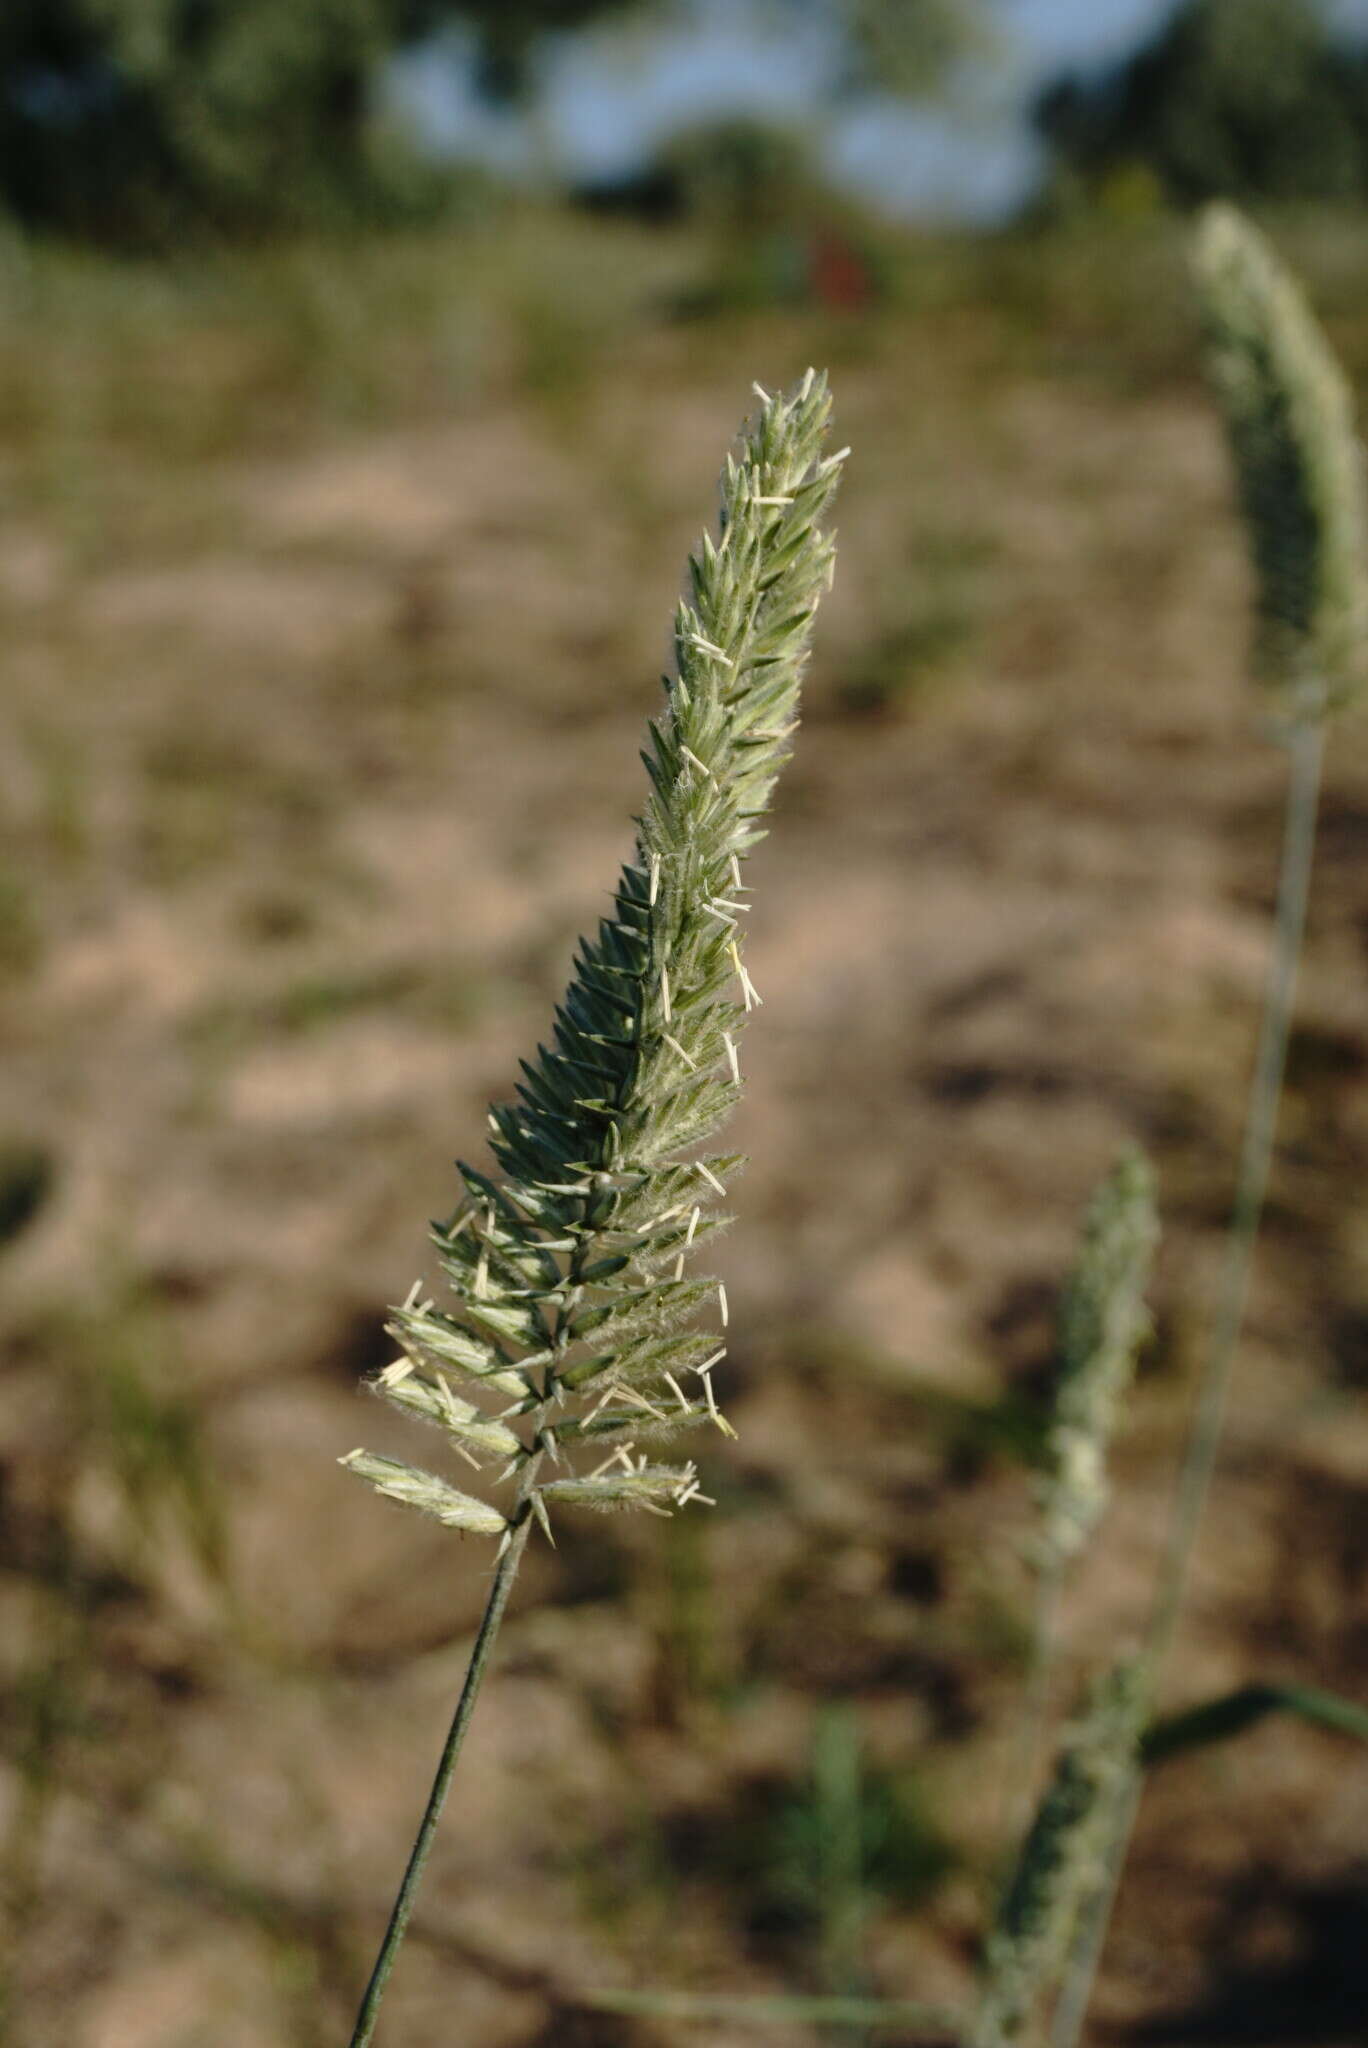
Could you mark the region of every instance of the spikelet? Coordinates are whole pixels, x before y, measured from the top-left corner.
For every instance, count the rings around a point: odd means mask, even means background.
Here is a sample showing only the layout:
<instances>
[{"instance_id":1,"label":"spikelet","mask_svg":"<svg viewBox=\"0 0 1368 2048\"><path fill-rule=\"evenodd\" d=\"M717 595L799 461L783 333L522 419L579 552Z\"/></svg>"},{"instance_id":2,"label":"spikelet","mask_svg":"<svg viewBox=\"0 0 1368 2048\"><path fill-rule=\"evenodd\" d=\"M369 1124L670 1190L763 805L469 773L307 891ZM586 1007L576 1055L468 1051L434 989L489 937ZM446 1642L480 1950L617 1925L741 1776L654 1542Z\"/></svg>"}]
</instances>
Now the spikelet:
<instances>
[{"instance_id":1,"label":"spikelet","mask_svg":"<svg viewBox=\"0 0 1368 2048\"><path fill-rule=\"evenodd\" d=\"M1082 1246L1060 1308L1059 1371L1054 1414L1046 1445L1047 1465L1039 1490L1045 1561L1058 1563L1078 1553L1101 1517L1107 1502L1106 1457L1119 1409L1132 1380L1136 1357L1150 1327L1144 1296L1159 1231L1152 1169L1138 1149L1125 1152L1092 1200L1085 1219Z\"/></svg>"},{"instance_id":2,"label":"spikelet","mask_svg":"<svg viewBox=\"0 0 1368 2048\"><path fill-rule=\"evenodd\" d=\"M1233 206L1217 203L1205 210L1195 237L1193 263L1207 340L1208 369L1224 412L1258 582L1256 664L1262 678L1287 689L1300 707L1341 700L1361 686L1368 610L1368 525L1362 452L1356 437L1351 394L1339 365L1297 286L1259 233Z\"/></svg>"},{"instance_id":3,"label":"spikelet","mask_svg":"<svg viewBox=\"0 0 1368 2048\"><path fill-rule=\"evenodd\" d=\"M523 1067L516 1099L489 1114L498 1178L461 1162L462 1201L432 1236L454 1300L440 1308L414 1291L388 1324L403 1356L369 1383L379 1396L445 1430L454 1449L474 1464L495 1457L520 1482L511 1521L533 1514L548 1529L549 1504L667 1512L702 1497L692 1465L652 1464L629 1447L711 1421L726 1431L711 1380L724 1354L717 1334L687 1327L709 1305L726 1321L726 1297L715 1280L685 1278L685 1268L725 1223L717 1208L740 1157L705 1150L740 1093L736 1043L745 1015L760 999L737 947L746 906L741 861L759 838L776 776L789 751L814 613L833 566L833 540L821 527L845 455L821 455L829 405L825 379L810 371L790 396L768 398L722 475L719 529L703 536L675 622L675 672L643 757L650 783L635 846L596 934L582 942L548 1042ZM403 1466L355 1452L343 1462L382 1491L461 1527L507 1533L509 1518ZM538 1478L542 1461L616 1446L596 1469Z\"/></svg>"},{"instance_id":4,"label":"spikelet","mask_svg":"<svg viewBox=\"0 0 1368 2048\"><path fill-rule=\"evenodd\" d=\"M448 1526L480 1534L501 1535L507 1526L505 1516L487 1503L458 1491L433 1475L357 1448L338 1461L346 1468L357 1473L381 1493L427 1512Z\"/></svg>"},{"instance_id":5,"label":"spikelet","mask_svg":"<svg viewBox=\"0 0 1368 2048\"><path fill-rule=\"evenodd\" d=\"M1065 1736L1056 1766L1025 1839L986 1946L984 1990L973 2040L974 2048L997 2048L1017 2038L1039 2003L1054 1989L1072 1946L1082 1914L1104 1880L1116 1816L1135 1770L1148 1690L1141 1664L1134 1662L1115 1667L1094 1688L1078 1720Z\"/></svg>"}]
</instances>

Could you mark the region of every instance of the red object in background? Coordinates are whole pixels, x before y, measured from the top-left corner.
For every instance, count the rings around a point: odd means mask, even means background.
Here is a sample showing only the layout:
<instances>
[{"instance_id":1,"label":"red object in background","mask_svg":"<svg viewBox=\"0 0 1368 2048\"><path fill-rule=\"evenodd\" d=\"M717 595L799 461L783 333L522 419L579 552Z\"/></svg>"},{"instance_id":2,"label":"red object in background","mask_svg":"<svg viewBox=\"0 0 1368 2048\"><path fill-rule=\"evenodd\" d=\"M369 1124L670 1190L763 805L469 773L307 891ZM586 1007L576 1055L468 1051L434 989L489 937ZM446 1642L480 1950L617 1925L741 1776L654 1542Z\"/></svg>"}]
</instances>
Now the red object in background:
<instances>
[{"instance_id":1,"label":"red object in background","mask_svg":"<svg viewBox=\"0 0 1368 2048\"><path fill-rule=\"evenodd\" d=\"M872 296L872 283L867 265L844 236L830 230L820 230L813 237L809 258L809 274L811 294L818 304L838 310L858 310L867 306Z\"/></svg>"}]
</instances>

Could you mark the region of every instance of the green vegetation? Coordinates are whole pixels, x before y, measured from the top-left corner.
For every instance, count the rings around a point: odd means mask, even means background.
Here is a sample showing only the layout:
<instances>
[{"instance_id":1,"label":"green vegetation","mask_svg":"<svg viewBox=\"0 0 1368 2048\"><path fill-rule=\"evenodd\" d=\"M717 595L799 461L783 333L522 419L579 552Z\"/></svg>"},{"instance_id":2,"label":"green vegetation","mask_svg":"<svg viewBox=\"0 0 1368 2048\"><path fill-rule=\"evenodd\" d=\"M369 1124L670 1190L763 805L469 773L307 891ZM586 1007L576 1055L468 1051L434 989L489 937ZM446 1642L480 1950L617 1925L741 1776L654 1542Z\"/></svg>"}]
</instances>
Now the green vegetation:
<instances>
[{"instance_id":1,"label":"green vegetation","mask_svg":"<svg viewBox=\"0 0 1368 2048\"><path fill-rule=\"evenodd\" d=\"M1252 202L1348 198L1368 190L1368 58L1361 46L1334 32L1329 9L1314 0L1185 0L1148 43L1113 75L1059 81L1043 95L1036 114L1040 131L1054 153L1059 200L1077 179L1124 204L1124 181L1140 169L1153 180L1152 191L1187 204L1221 195Z\"/></svg>"}]
</instances>

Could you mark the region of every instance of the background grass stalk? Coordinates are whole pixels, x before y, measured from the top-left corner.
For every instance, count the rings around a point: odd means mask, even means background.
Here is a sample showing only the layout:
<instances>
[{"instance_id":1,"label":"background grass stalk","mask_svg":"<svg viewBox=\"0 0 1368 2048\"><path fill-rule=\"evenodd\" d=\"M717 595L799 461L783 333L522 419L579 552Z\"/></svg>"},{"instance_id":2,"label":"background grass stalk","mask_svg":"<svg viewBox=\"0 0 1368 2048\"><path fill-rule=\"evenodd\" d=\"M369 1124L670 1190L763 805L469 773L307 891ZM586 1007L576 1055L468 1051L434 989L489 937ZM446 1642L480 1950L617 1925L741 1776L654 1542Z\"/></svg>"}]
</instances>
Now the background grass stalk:
<instances>
[{"instance_id":1,"label":"background grass stalk","mask_svg":"<svg viewBox=\"0 0 1368 2048\"><path fill-rule=\"evenodd\" d=\"M1288 738L1290 763L1272 951L1255 1064L1210 1345L1200 1377L1193 1423L1181 1468L1155 1600L1143 1651L1146 1688L1152 1701L1181 1617L1200 1527L1218 1455L1231 1371L1246 1317L1254 1252L1265 1201L1285 1071L1309 893L1324 754L1324 689L1308 683ZM1082 1938L1069 1965L1052 2028L1053 2048L1075 2048L1084 2022L1138 1808L1140 1791L1138 1776L1118 1800L1103 1880L1085 1920Z\"/></svg>"},{"instance_id":2,"label":"background grass stalk","mask_svg":"<svg viewBox=\"0 0 1368 2048\"><path fill-rule=\"evenodd\" d=\"M508 1545L497 1565L460 1694L426 1806L352 2034L350 2048L364 2048L372 2041L383 1995L408 1924L466 1732L530 1532L531 1514L528 1508L511 1532Z\"/></svg>"},{"instance_id":3,"label":"background grass stalk","mask_svg":"<svg viewBox=\"0 0 1368 2048\"><path fill-rule=\"evenodd\" d=\"M1116 1811L1110 1822L1106 1864L1102 1879L1081 1915L1077 1942L1071 1955L1053 2017L1050 2048L1063 2048L1078 2041L1091 1999L1141 1796L1141 1777L1137 1770L1116 1793Z\"/></svg>"},{"instance_id":4,"label":"background grass stalk","mask_svg":"<svg viewBox=\"0 0 1368 2048\"><path fill-rule=\"evenodd\" d=\"M1311 877L1324 752L1323 690L1310 685L1289 737L1290 767L1272 957L1212 1336L1198 1391L1196 1412L1184 1459L1147 1644L1152 1681L1169 1648L1181 1615L1194 1550L1216 1462L1232 1365L1246 1317L1254 1251L1266 1195L1286 1063Z\"/></svg>"},{"instance_id":5,"label":"background grass stalk","mask_svg":"<svg viewBox=\"0 0 1368 2048\"><path fill-rule=\"evenodd\" d=\"M1052 1669L1058 1646L1060 1609L1069 1571L1085 1553L1109 1501L1108 1454L1150 1325L1145 1295L1159 1230L1154 1172L1142 1153L1128 1147L1095 1191L1085 1213L1079 1247L1059 1303L1056 1383L1036 1496L1041 1522L1035 1537L1035 1594L1023 1701L1013 1753L1013 1769L1003 1790L1004 1838L1026 1840L1050 1698Z\"/></svg>"}]
</instances>

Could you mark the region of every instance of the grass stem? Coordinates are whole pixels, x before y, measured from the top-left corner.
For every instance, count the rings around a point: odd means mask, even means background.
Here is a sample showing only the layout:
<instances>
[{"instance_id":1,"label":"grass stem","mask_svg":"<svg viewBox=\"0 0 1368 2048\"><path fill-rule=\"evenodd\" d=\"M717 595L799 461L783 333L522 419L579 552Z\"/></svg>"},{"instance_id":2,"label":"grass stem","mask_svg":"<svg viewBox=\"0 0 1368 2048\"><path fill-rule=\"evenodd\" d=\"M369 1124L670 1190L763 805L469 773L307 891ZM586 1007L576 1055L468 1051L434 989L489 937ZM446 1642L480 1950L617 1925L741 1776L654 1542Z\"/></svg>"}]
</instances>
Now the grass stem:
<instances>
[{"instance_id":1,"label":"grass stem","mask_svg":"<svg viewBox=\"0 0 1368 2048\"><path fill-rule=\"evenodd\" d=\"M1218 1454L1231 1370L1247 1313L1254 1250L1265 1201L1286 1064L1312 868L1324 753L1324 690L1316 686L1298 706L1288 740L1290 764L1272 950L1253 1078L1210 1344L1199 1380L1194 1417L1177 1483L1175 1503L1144 1648L1147 1685L1152 1699L1182 1614L1194 1552ZM1064 1983L1052 2031L1053 2048L1077 2048L1139 1802L1139 1780L1120 1803L1096 1900Z\"/></svg>"},{"instance_id":2,"label":"grass stem","mask_svg":"<svg viewBox=\"0 0 1368 2048\"><path fill-rule=\"evenodd\" d=\"M1218 1452L1231 1369L1245 1320L1255 1244L1264 1206L1286 1062L1312 866L1324 750L1324 723L1319 698L1296 717L1289 739L1290 768L1272 956L1210 1350L1199 1382L1196 1411L1181 1471L1146 1649L1154 1679L1176 1632L1187 1589L1190 1566Z\"/></svg>"},{"instance_id":3,"label":"grass stem","mask_svg":"<svg viewBox=\"0 0 1368 2048\"><path fill-rule=\"evenodd\" d=\"M350 2048L365 2048L372 2041L384 1992L404 1936L465 1735L531 1528L531 1514L525 1510L511 1531L506 1549L498 1562L461 1691L426 1806L351 2037Z\"/></svg>"}]
</instances>

